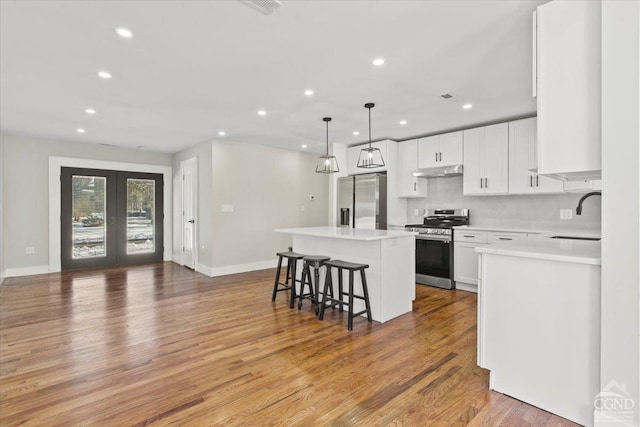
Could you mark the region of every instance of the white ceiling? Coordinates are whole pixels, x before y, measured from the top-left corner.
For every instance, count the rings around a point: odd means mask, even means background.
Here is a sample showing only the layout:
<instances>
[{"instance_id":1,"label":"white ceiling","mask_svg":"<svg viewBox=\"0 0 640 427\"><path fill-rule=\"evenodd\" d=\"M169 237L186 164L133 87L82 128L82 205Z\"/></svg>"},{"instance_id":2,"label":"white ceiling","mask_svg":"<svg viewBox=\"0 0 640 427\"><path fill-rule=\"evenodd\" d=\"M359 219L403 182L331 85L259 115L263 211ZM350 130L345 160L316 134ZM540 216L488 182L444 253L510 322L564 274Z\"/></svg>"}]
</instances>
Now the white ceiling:
<instances>
[{"instance_id":1,"label":"white ceiling","mask_svg":"<svg viewBox=\"0 0 640 427\"><path fill-rule=\"evenodd\" d=\"M323 152L325 141L324 115L333 117L329 130L330 141L352 145L367 140L367 112L364 102L376 102L372 115L372 138L401 139L535 113L535 100L531 96L531 13L541 1L286 1L273 15L264 15L236 1L6 1L0 1L0 126L4 133L94 144L104 143L171 153L218 136L220 129L232 140L299 150L304 143L309 151ZM136 36L126 41L113 32L120 25L131 29ZM108 82L97 78L96 73L104 68L114 75ZM380 68L371 65L375 57L384 57L386 64ZM90 106L98 112L92 117L83 111ZM448 92L455 96L446 102L439 96ZM311 98L303 94L308 87L316 92ZM468 101L474 105L469 111L461 108ZM264 118L257 115L259 108L268 111ZM77 134L76 128L86 128L86 134Z\"/></svg>"}]
</instances>

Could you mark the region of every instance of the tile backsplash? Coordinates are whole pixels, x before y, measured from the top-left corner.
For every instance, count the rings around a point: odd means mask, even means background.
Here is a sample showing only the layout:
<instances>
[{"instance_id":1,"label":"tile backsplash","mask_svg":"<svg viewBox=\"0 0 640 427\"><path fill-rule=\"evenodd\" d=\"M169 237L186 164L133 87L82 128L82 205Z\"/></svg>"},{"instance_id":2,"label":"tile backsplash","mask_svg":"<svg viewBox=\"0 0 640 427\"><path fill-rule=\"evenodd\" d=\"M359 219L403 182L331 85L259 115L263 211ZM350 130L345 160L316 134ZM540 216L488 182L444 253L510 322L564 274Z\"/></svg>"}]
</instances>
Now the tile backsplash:
<instances>
[{"instance_id":1,"label":"tile backsplash","mask_svg":"<svg viewBox=\"0 0 640 427\"><path fill-rule=\"evenodd\" d=\"M407 224L421 223L424 209L446 208L444 209L465 208L470 209L470 224L478 226L547 230L552 231L558 230L595 232L599 233L601 229L601 202L600 197L591 197L584 202L582 216L575 216L575 209L583 193L572 193L541 195L463 196L463 179L461 175L456 177L428 178L428 197L419 199L408 199L407 206ZM573 218L568 220L560 220L560 209L571 209ZM414 216L414 209L419 209L420 215Z\"/></svg>"}]
</instances>

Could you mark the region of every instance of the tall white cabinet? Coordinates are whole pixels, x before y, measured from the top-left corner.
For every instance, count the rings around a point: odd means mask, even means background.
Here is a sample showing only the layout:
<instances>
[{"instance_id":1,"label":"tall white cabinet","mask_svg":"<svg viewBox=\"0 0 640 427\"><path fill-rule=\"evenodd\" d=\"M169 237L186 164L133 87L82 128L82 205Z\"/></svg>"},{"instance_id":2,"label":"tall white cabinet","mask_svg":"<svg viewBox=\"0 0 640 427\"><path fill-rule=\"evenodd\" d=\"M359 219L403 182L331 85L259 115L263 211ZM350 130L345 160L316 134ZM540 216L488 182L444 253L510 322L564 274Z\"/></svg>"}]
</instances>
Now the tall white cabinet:
<instances>
[{"instance_id":1,"label":"tall white cabinet","mask_svg":"<svg viewBox=\"0 0 640 427\"><path fill-rule=\"evenodd\" d=\"M400 197L412 198L427 197L427 179L413 176L413 172L418 168L418 140L416 139L402 142L398 144L398 158L399 168L398 166L399 177L398 182L399 186L398 193Z\"/></svg>"},{"instance_id":2,"label":"tall white cabinet","mask_svg":"<svg viewBox=\"0 0 640 427\"><path fill-rule=\"evenodd\" d=\"M538 173L567 180L596 179L601 178L601 2L596 0L573 0L569 1L551 1L539 6L534 17L536 50L534 59L537 65L537 79L534 83L537 88L538 134Z\"/></svg>"},{"instance_id":3,"label":"tall white cabinet","mask_svg":"<svg viewBox=\"0 0 640 427\"><path fill-rule=\"evenodd\" d=\"M535 117L509 122L509 188L508 188L510 194L556 193L563 193L563 183L561 180L539 175L534 171L537 169L536 152L537 147L536 132L537 121Z\"/></svg>"},{"instance_id":4,"label":"tall white cabinet","mask_svg":"<svg viewBox=\"0 0 640 427\"><path fill-rule=\"evenodd\" d=\"M508 158L509 140L508 123L500 123L493 125L466 130L462 133L464 134L463 161L464 166L463 191L464 195L473 195L504 194L508 193Z\"/></svg>"}]
</instances>

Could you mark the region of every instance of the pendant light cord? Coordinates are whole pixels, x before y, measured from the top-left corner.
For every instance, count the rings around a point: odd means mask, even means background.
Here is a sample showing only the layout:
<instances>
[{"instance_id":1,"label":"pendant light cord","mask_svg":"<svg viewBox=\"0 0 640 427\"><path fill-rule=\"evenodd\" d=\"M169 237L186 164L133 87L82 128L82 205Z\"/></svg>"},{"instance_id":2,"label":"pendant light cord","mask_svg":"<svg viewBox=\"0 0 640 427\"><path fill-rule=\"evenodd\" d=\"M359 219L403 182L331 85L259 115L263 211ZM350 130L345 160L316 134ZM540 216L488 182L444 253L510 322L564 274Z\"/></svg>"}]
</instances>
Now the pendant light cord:
<instances>
[{"instance_id":1,"label":"pendant light cord","mask_svg":"<svg viewBox=\"0 0 640 427\"><path fill-rule=\"evenodd\" d=\"M326 156L328 156L328 123L330 122L326 121Z\"/></svg>"},{"instance_id":2,"label":"pendant light cord","mask_svg":"<svg viewBox=\"0 0 640 427\"><path fill-rule=\"evenodd\" d=\"M368 108L369 112L369 147L371 150L371 108Z\"/></svg>"}]
</instances>

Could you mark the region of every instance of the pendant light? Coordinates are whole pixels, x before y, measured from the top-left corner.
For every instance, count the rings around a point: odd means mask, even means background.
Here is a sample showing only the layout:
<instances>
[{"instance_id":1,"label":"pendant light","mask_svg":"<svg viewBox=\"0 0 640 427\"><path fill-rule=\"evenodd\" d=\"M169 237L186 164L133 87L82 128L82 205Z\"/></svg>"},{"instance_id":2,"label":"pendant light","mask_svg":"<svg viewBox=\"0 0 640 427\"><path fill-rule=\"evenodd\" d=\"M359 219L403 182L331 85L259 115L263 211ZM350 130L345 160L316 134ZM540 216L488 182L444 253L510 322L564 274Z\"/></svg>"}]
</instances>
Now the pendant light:
<instances>
[{"instance_id":1,"label":"pendant light","mask_svg":"<svg viewBox=\"0 0 640 427\"><path fill-rule=\"evenodd\" d=\"M328 134L328 126L330 121L332 120L331 117L325 117L322 119L326 124L326 154L319 157L316 168L316 173L334 173L339 172L339 169L336 157L328 154L329 149Z\"/></svg>"},{"instance_id":2,"label":"pendant light","mask_svg":"<svg viewBox=\"0 0 640 427\"><path fill-rule=\"evenodd\" d=\"M371 109L376 105L373 103L367 103L363 106L369 110L369 142L368 147L361 150L357 165L358 168L376 168L385 166L385 165L380 148L372 148L371 139Z\"/></svg>"}]
</instances>

